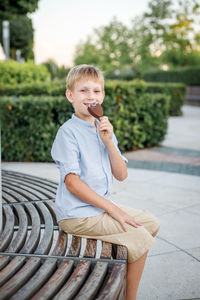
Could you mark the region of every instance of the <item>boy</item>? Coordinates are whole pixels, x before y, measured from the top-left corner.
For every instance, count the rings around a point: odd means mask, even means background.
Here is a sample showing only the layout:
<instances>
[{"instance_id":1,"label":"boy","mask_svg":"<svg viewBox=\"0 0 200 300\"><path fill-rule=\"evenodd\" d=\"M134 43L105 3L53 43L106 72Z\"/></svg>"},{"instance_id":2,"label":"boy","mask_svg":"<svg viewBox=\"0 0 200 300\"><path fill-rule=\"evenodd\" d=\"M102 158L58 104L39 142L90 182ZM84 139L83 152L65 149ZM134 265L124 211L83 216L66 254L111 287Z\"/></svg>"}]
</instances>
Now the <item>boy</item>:
<instances>
[{"instance_id":1,"label":"boy","mask_svg":"<svg viewBox=\"0 0 200 300\"><path fill-rule=\"evenodd\" d=\"M102 104L104 97L104 79L100 70L94 66L88 65L81 65L73 67L67 77L67 86L66 97L73 105L75 112L70 120L64 123L59 129L52 147L51 155L60 169L60 181L57 192L55 206L58 224L65 232L79 236L97 239L127 246L128 252L127 287L127 299L136 299L136 295L148 250L154 242L153 236L155 236L159 227L159 223L156 218L146 211L142 211L116 205L109 199L110 195L113 175L118 180L123 181L127 176L126 158L122 156L118 148L116 138L113 132L113 128L107 117L103 116L100 121L90 115L87 108L95 102Z\"/></svg>"}]
</instances>

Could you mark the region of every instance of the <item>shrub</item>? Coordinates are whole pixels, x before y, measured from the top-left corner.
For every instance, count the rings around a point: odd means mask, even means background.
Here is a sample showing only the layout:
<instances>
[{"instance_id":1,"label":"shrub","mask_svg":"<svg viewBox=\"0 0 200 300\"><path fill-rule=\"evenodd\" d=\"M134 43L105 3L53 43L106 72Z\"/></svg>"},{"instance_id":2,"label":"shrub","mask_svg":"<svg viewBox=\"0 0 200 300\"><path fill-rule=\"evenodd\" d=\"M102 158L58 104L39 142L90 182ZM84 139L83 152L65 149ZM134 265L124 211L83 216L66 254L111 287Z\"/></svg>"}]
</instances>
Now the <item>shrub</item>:
<instances>
[{"instance_id":1,"label":"shrub","mask_svg":"<svg viewBox=\"0 0 200 300\"><path fill-rule=\"evenodd\" d=\"M66 84L64 81L60 81L56 82L52 81L53 82L34 82L30 83L12 84L14 85L0 83L0 96L25 96L34 95L38 96L42 95L63 96L65 95L66 89Z\"/></svg>"},{"instance_id":2,"label":"shrub","mask_svg":"<svg viewBox=\"0 0 200 300\"><path fill-rule=\"evenodd\" d=\"M181 108L185 101L186 87L184 84L178 83L147 83L142 80L136 80L127 82L125 81L119 81L107 80L105 85L105 89L106 95L110 95L110 86L119 84L121 86L127 86L125 87L132 86L133 88L134 94L136 94L140 97L144 93L158 93L165 94L170 96L170 103L169 114L173 116L181 115ZM18 96L23 95L42 95L63 96L65 95L66 85L65 81L58 81L56 82L40 82L27 84L23 84L9 85L0 84L0 95L7 95L9 96L14 95ZM126 93L126 87L122 92Z\"/></svg>"},{"instance_id":3,"label":"shrub","mask_svg":"<svg viewBox=\"0 0 200 300\"><path fill-rule=\"evenodd\" d=\"M120 149L124 151L153 146L158 145L163 140L167 130L167 125L169 106L169 96L162 94L145 94L144 89L144 85L143 83L133 86L135 85L125 82L115 82L111 81L106 83L106 96L103 105L105 113L108 115L115 129L115 132L119 142Z\"/></svg>"},{"instance_id":4,"label":"shrub","mask_svg":"<svg viewBox=\"0 0 200 300\"><path fill-rule=\"evenodd\" d=\"M156 82L176 82L185 83L186 85L195 86L200 86L200 66L196 66L198 67L189 67L181 68L173 70L165 71L159 71L149 72L145 73L143 77L145 81Z\"/></svg>"},{"instance_id":5,"label":"shrub","mask_svg":"<svg viewBox=\"0 0 200 300\"><path fill-rule=\"evenodd\" d=\"M2 116L2 156L3 160L12 161L52 161L50 153L51 147L57 131L60 125L70 118L73 110L71 105L64 96L24 96L18 97L14 96L10 97L6 96L1 98L0 105L0 109ZM163 140L167 130L168 109L169 103L169 97L163 94L142 94L138 96L133 87L125 83L113 83L107 85L107 93L103 105L105 115L108 115L114 127L121 151L125 151L130 150L157 145Z\"/></svg>"},{"instance_id":6,"label":"shrub","mask_svg":"<svg viewBox=\"0 0 200 300\"><path fill-rule=\"evenodd\" d=\"M13 61L9 60L11 61L0 62L0 83L5 84L10 84L10 85L22 83L30 83L40 81L45 81L50 80L50 75L45 66L40 65L36 65L32 62L23 63L23 64Z\"/></svg>"},{"instance_id":7,"label":"shrub","mask_svg":"<svg viewBox=\"0 0 200 300\"><path fill-rule=\"evenodd\" d=\"M25 96L19 97L13 96L15 97L2 97L0 103L0 109L2 117L2 159L9 161L51 161L50 151L52 143L59 125L63 123L71 116L72 110L70 103L68 103L64 97L49 97L45 96L41 97L33 96Z\"/></svg>"},{"instance_id":8,"label":"shrub","mask_svg":"<svg viewBox=\"0 0 200 300\"><path fill-rule=\"evenodd\" d=\"M185 103L186 87L184 84L180 83L147 83L146 87L148 88L144 91L151 93L163 93L169 96L170 96L170 100L169 115L172 116L178 116L182 115L182 113L181 109L184 103Z\"/></svg>"}]
</instances>

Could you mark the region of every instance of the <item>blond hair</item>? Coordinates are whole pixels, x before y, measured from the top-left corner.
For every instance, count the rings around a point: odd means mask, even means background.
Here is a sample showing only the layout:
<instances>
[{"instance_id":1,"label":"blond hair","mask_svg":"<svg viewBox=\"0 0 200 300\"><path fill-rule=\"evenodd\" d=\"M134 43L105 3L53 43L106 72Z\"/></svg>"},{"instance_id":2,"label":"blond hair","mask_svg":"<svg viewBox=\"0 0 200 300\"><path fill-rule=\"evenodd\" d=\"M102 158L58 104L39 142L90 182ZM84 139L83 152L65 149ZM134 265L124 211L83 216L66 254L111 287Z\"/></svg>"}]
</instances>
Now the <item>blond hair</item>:
<instances>
[{"instance_id":1,"label":"blond hair","mask_svg":"<svg viewBox=\"0 0 200 300\"><path fill-rule=\"evenodd\" d=\"M82 79L90 80L89 79L99 82L102 86L102 89L104 89L104 77L102 72L99 68L92 65L82 64L80 65L74 66L69 72L66 79L67 83L67 89L73 90L76 82Z\"/></svg>"}]
</instances>

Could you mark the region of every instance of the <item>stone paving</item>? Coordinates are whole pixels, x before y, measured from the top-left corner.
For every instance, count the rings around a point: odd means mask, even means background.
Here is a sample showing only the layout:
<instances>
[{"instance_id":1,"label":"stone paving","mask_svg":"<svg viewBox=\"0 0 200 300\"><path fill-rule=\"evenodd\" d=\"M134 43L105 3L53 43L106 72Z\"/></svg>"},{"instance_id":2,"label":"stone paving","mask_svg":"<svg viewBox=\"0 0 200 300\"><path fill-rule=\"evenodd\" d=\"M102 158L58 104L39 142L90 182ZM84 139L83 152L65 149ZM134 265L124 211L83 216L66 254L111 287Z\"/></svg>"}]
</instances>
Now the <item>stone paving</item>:
<instances>
[{"instance_id":1,"label":"stone paving","mask_svg":"<svg viewBox=\"0 0 200 300\"><path fill-rule=\"evenodd\" d=\"M134 168L163 171L177 173L200 176L200 130L199 132L200 124L200 107L194 107L186 105L183 108L183 117L171 117L169 121L168 132L167 136L164 141L160 146L154 147L148 149L126 152L125 155L129 161L127 167ZM177 145L181 145L185 148L178 148ZM184 140L184 145L182 144Z\"/></svg>"},{"instance_id":2,"label":"stone paving","mask_svg":"<svg viewBox=\"0 0 200 300\"><path fill-rule=\"evenodd\" d=\"M152 149L144 150L139 150L131 152L125 153L125 156L129 159L128 167L133 168L145 169L179 173L191 175L195 175L200 176L200 151L192 150L183 149L179 148L167 147L157 147Z\"/></svg>"}]
</instances>

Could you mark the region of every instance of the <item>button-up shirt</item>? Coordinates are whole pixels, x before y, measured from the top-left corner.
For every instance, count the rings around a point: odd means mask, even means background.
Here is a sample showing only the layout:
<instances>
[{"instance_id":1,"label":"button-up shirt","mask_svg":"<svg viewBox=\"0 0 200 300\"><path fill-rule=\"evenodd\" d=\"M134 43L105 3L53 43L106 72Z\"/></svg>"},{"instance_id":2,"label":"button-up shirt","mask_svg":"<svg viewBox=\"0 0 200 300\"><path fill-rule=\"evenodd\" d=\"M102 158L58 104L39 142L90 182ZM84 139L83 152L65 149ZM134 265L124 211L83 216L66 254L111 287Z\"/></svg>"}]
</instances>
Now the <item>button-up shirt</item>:
<instances>
[{"instance_id":1,"label":"button-up shirt","mask_svg":"<svg viewBox=\"0 0 200 300\"><path fill-rule=\"evenodd\" d=\"M96 130L93 124L79 118L74 113L71 118L60 127L58 131L52 147L51 154L60 171L60 180L56 194L55 209L58 222L63 219L89 217L97 215L104 212L103 210L92 205L80 199L70 192L68 190L65 184L65 178L67 174L72 173L79 175L79 178L94 191L101 196L108 199L111 192L111 189L113 178L108 152L99 135L98 126L99 121L95 119ZM113 132L113 141L116 148L123 160L128 161L121 153L117 145L117 140Z\"/></svg>"}]
</instances>

